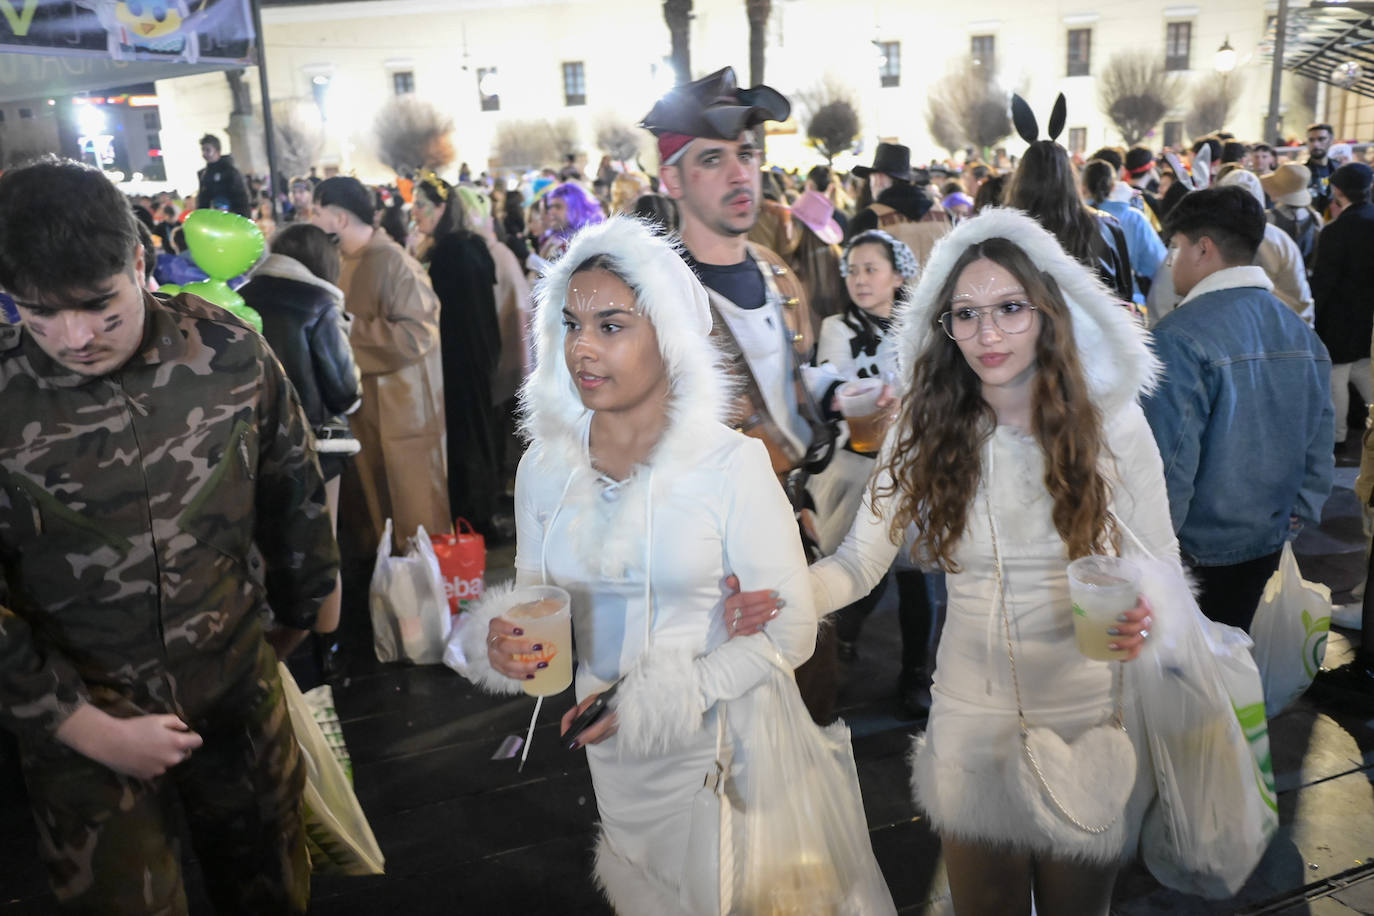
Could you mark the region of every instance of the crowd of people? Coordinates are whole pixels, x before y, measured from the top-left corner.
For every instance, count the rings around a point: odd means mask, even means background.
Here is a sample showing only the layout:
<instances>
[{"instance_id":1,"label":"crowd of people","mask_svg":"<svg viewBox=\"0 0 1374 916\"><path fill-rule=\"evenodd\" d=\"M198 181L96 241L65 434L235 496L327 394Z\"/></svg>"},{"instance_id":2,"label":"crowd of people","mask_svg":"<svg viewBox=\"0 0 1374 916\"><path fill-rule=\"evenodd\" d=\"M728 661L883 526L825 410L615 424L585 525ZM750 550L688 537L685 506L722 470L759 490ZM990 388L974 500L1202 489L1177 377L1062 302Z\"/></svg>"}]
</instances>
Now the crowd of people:
<instances>
[{"instance_id":1,"label":"crowd of people","mask_svg":"<svg viewBox=\"0 0 1374 916\"><path fill-rule=\"evenodd\" d=\"M284 182L280 221L208 134L197 196L126 199L96 170L51 157L0 176L0 287L12 297L18 321L0 324L0 624L0 720L18 739L45 860L62 906L97 912L184 911L171 796L180 797L213 901L226 912L303 913L310 888L299 811L303 769L286 721L275 660L290 659L302 682L333 672L342 562L368 562L390 523L395 545L466 519L492 542L515 537L517 584L558 584L573 594L577 693L562 727L614 687L613 711L583 732L600 818L595 877L618 913L716 912L723 874L692 857L695 794L723 754L743 769L760 752L742 738L752 698L781 663L816 724L830 724L841 683L866 671L857 635L892 580L902 636L896 708L923 726L912 757L912 798L939 834L957 912L1107 913L1117 870L1133 853L1154 786L1137 705L1119 670L1146 651L1157 612L1142 596L1110 628L1111 663L1076 649L1065 566L1078 557L1119 552L1126 537L1192 572L1205 615L1245 630L1286 541L1322 515L1336 455L1372 400L1374 172L1313 124L1304 164L1219 133L1178 152L1105 147L1080 162L1017 100L1024 153L1016 162L914 165L909 147L889 141L848 175L819 164L805 173L764 167L761 125L789 117L790 102L768 86L740 87L730 67L669 91L644 118L661 163L654 176L604 158L590 177L571 161L506 180L461 167L454 183L424 169L387 188L313 174ZM1129 736L1138 767L1108 828L1046 833L1025 813L1024 785L1008 780L1029 720L1069 741L1113 719ZM255 218L270 244L239 290L263 321L261 334L196 296L154 294L194 273L180 221L198 205ZM470 679L493 692L515 692L547 662L508 614L514 593L499 591L470 610L462 631ZM1347 677L1369 690L1374 662L1364 647ZM1361 607L1367 644L1374 645L1374 595ZM861 414L845 405L865 384L876 396ZM1372 448L1361 492L1374 488Z\"/></svg>"}]
</instances>

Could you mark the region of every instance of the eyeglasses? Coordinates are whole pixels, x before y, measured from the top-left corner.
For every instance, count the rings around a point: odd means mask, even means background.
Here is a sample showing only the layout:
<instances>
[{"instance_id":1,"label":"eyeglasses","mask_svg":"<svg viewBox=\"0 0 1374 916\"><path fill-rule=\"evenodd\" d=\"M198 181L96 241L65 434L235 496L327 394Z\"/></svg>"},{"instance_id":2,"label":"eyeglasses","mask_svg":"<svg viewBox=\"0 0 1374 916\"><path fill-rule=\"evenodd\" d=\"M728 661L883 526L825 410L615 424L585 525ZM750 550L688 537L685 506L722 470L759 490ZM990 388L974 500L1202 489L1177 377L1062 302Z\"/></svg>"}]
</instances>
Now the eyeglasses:
<instances>
[{"instance_id":1,"label":"eyeglasses","mask_svg":"<svg viewBox=\"0 0 1374 916\"><path fill-rule=\"evenodd\" d=\"M993 306L978 307L962 306L942 313L939 319L941 327L950 338L956 341L969 340L981 331L983 319L988 316L998 331L1007 334L1022 334L1030 328L1036 308L1033 304L1022 301L1012 301Z\"/></svg>"}]
</instances>

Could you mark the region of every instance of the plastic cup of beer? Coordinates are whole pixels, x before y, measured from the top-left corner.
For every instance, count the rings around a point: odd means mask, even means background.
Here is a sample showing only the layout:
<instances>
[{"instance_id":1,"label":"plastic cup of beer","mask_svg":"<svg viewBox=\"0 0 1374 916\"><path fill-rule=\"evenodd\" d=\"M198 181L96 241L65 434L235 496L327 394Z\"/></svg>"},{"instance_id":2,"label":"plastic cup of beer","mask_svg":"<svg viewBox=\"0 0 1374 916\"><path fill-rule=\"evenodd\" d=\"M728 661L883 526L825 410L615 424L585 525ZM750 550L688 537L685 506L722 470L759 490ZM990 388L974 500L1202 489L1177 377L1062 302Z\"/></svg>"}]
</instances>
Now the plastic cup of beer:
<instances>
[{"instance_id":1,"label":"plastic cup of beer","mask_svg":"<svg viewBox=\"0 0 1374 916\"><path fill-rule=\"evenodd\" d=\"M1117 625L1119 615L1134 608L1138 601L1141 572L1135 564L1119 557L1092 555L1073 560L1068 567L1069 585L1076 641L1079 651L1087 658L1104 661L1119 660L1125 653L1121 650L1113 650L1107 647L1118 638L1109 634L1108 630Z\"/></svg>"},{"instance_id":2,"label":"plastic cup of beer","mask_svg":"<svg viewBox=\"0 0 1374 916\"><path fill-rule=\"evenodd\" d=\"M840 386L836 393L838 403L849 429L851 447L857 452L873 452L878 450L882 443L890 417L887 409L879 409L878 403L884 388L884 382L876 377L848 382Z\"/></svg>"},{"instance_id":3,"label":"plastic cup of beer","mask_svg":"<svg viewBox=\"0 0 1374 916\"><path fill-rule=\"evenodd\" d=\"M518 588L515 593L520 602L504 613L501 617L524 630L524 638L541 647L535 652L515 654L515 659L524 662L545 662L547 667L537 670L534 678L523 682L523 691L532 696L552 696L565 690L572 682L571 598L567 591L559 587L539 585Z\"/></svg>"}]
</instances>

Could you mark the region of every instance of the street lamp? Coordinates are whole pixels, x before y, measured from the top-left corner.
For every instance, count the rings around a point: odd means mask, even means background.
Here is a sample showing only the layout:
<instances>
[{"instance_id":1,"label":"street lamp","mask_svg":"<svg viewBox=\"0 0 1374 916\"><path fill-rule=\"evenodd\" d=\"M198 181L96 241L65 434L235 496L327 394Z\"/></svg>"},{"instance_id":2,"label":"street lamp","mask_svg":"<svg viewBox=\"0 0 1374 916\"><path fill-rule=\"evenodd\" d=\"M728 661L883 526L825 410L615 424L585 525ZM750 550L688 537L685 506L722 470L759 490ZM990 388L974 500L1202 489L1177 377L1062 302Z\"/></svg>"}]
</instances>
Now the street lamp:
<instances>
[{"instance_id":1,"label":"street lamp","mask_svg":"<svg viewBox=\"0 0 1374 916\"><path fill-rule=\"evenodd\" d=\"M1226 76L1235 69L1237 61L1237 51L1231 46L1228 35L1224 42L1217 50L1214 60L1214 68L1219 74Z\"/></svg>"}]
</instances>

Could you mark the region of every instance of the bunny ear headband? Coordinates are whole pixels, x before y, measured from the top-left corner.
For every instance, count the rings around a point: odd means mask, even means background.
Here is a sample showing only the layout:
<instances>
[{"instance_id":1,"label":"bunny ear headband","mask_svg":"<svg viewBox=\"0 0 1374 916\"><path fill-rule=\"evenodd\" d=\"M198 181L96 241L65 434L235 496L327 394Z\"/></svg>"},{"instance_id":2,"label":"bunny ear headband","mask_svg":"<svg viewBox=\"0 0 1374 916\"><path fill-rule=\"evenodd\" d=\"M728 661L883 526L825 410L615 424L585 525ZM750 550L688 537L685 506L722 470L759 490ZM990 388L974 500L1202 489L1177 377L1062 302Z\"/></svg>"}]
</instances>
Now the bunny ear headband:
<instances>
[{"instance_id":1,"label":"bunny ear headband","mask_svg":"<svg viewBox=\"0 0 1374 916\"><path fill-rule=\"evenodd\" d=\"M1014 125L1019 136L1029 144L1033 144L1039 140L1039 126L1036 118L1027 102L1017 94L1013 94L1011 101L1011 112ZM1048 124L1048 140L1055 141L1062 132L1066 122L1066 103L1064 95L1060 92L1053 106Z\"/></svg>"}]
</instances>

